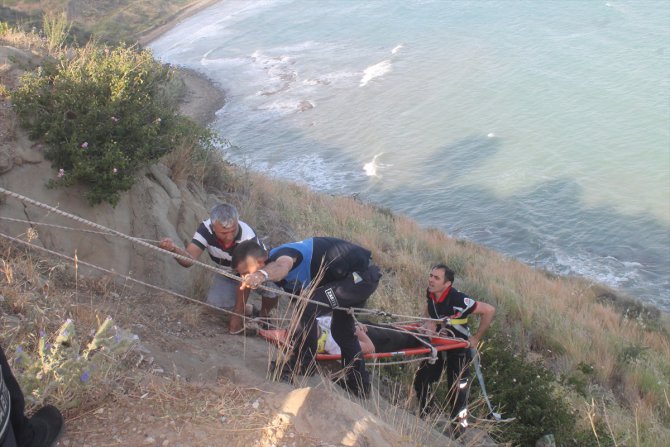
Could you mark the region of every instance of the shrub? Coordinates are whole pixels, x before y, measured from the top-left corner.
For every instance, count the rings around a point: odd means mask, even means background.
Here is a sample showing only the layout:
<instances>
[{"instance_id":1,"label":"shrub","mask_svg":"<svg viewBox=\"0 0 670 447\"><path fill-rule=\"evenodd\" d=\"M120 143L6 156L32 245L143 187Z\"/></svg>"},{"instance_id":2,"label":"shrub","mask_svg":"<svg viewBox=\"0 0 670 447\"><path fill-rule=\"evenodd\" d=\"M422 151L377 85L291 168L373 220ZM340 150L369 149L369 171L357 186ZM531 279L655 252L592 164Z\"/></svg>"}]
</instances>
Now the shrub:
<instances>
[{"instance_id":1,"label":"shrub","mask_svg":"<svg viewBox=\"0 0 670 447\"><path fill-rule=\"evenodd\" d=\"M132 186L136 170L168 152L173 144L179 127L187 119L177 116L177 99L166 94L163 88L171 76L170 69L156 61L148 50L137 51L125 46L110 48L89 43L86 47L74 50L72 56L61 55L58 60L49 62L22 78L22 86L15 91L12 97L21 123L33 138L42 138L47 144L46 157L58 171L57 178L48 182L52 186L82 184L88 187L87 198L92 204L107 201L114 205L119 201L119 191L127 190Z\"/></svg>"},{"instance_id":2,"label":"shrub","mask_svg":"<svg viewBox=\"0 0 670 447\"><path fill-rule=\"evenodd\" d=\"M9 33L10 29L11 29L8 23L1 21L0 22L0 36L2 36L5 34Z\"/></svg>"},{"instance_id":3,"label":"shrub","mask_svg":"<svg viewBox=\"0 0 670 447\"><path fill-rule=\"evenodd\" d=\"M48 337L45 333L41 333L34 354L18 346L14 364L14 371L23 391L28 405L41 405L47 400L56 401L61 409L73 408L80 404L83 394L87 389L99 387L100 383L108 377L110 369L117 367L118 360L129 352L137 340L136 336L114 326L112 319L108 318L102 322L83 351L76 337L74 323L69 319L60 327L54 337Z\"/></svg>"},{"instance_id":4,"label":"shrub","mask_svg":"<svg viewBox=\"0 0 670 447\"><path fill-rule=\"evenodd\" d=\"M46 40L46 44L50 54L52 54L61 50L67 39L72 25L67 19L65 13L59 14L48 14L44 15L42 24Z\"/></svg>"},{"instance_id":5,"label":"shrub","mask_svg":"<svg viewBox=\"0 0 670 447\"><path fill-rule=\"evenodd\" d=\"M499 440L516 445L532 445L545 434L554 434L557 444L565 445L573 436L575 429L575 417L571 411L567 402L559 395L553 375L540 364L525 361L500 341L504 339L491 334L487 339L490 343L489 348L482 351L482 366L487 388L493 404L502 411L504 418L515 418L511 423L499 424L496 436ZM474 385L473 392L478 392L478 384L473 374Z\"/></svg>"}]
</instances>

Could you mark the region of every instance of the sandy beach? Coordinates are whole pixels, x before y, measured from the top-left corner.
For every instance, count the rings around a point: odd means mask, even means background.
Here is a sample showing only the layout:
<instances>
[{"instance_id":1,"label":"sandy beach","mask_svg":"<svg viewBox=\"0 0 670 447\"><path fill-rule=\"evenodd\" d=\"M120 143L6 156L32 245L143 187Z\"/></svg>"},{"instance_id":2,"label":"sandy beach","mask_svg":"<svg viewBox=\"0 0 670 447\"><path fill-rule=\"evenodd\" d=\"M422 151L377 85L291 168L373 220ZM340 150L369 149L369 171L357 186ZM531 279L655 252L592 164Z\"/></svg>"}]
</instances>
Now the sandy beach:
<instances>
[{"instance_id":1,"label":"sandy beach","mask_svg":"<svg viewBox=\"0 0 670 447\"><path fill-rule=\"evenodd\" d=\"M185 90L180 109L181 113L192 118L198 123L205 126L212 122L216 112L225 104L225 94L223 89L218 86L203 74L191 69L180 67L174 67L184 83ZM222 0L195 0L187 5L171 17L162 25L150 30L139 37L139 42L142 46L146 46L161 35L171 29L182 21L203 10L221 1Z\"/></svg>"},{"instance_id":2,"label":"sandy beach","mask_svg":"<svg viewBox=\"0 0 670 447\"><path fill-rule=\"evenodd\" d=\"M180 109L181 113L190 117L203 126L207 126L214 118L216 112L225 104L225 94L222 89L204 75L194 70L181 67L176 67L179 77L183 80L185 87L185 92Z\"/></svg>"},{"instance_id":3,"label":"sandy beach","mask_svg":"<svg viewBox=\"0 0 670 447\"><path fill-rule=\"evenodd\" d=\"M165 23L157 27L150 29L137 38L140 45L145 46L157 38L164 33L173 28L179 23L187 18L208 7L220 2L222 0L194 0L186 5L176 13L166 19Z\"/></svg>"}]
</instances>

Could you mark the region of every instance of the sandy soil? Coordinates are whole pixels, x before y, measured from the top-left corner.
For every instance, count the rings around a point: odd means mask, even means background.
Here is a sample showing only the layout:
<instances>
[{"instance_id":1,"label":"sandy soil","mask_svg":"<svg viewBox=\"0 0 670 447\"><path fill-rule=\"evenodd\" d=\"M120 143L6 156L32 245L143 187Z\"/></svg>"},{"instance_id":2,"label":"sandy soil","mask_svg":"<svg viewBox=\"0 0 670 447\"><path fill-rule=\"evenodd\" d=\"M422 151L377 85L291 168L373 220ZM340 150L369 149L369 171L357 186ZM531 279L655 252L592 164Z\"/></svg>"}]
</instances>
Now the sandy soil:
<instances>
[{"instance_id":1,"label":"sandy soil","mask_svg":"<svg viewBox=\"0 0 670 447\"><path fill-rule=\"evenodd\" d=\"M119 390L106 398L103 403L67 419L67 430L57 445L67 446L233 446L243 445L300 447L313 446L380 446L459 445L433 431L414 416L385 402L379 395L367 401L353 399L327 380L327 370L310 378L301 378L297 386L269 380L267 376L269 360L275 356L272 347L255 336L236 336L227 334L225 319L169 296L142 295L128 292L108 294L96 304L96 311L114 315L115 321L139 335L141 343L138 353L130 359L128 379ZM89 298L82 295L81 304L85 306Z\"/></svg>"}]
</instances>

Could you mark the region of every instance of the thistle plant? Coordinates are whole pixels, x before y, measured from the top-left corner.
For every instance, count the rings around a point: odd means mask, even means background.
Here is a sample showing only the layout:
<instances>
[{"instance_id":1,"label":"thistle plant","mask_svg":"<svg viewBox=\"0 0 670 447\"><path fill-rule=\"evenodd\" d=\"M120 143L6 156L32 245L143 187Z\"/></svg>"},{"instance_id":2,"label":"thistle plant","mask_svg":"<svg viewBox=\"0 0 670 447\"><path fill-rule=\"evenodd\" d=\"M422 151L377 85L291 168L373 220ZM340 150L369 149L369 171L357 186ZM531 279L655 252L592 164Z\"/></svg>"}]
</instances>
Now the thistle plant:
<instances>
[{"instance_id":1,"label":"thistle plant","mask_svg":"<svg viewBox=\"0 0 670 447\"><path fill-rule=\"evenodd\" d=\"M46 400L57 401L63 409L77 406L86 392L101 385L114 374L109 374L117 367L118 361L129 353L138 341L137 336L116 326L111 318L107 317L99 326L83 349L77 337L74 322L68 318L53 336L49 336L41 330L34 355L21 347L17 348L15 359L15 372L24 392L28 405L42 405Z\"/></svg>"}]
</instances>

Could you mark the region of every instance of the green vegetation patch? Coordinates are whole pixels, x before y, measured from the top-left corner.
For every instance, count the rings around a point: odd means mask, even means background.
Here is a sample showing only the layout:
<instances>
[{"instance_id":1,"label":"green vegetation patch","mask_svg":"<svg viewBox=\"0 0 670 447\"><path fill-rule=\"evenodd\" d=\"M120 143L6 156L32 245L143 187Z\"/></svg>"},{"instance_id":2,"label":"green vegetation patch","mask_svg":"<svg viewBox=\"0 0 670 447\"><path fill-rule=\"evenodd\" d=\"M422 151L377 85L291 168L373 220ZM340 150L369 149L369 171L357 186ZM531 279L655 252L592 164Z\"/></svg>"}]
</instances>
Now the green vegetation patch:
<instances>
[{"instance_id":1,"label":"green vegetation patch","mask_svg":"<svg viewBox=\"0 0 670 447\"><path fill-rule=\"evenodd\" d=\"M79 183L88 187L87 199L93 204L105 201L115 205L119 199L119 193L132 187L136 170L157 159L170 151L186 118L177 115L177 99L166 93L165 87L171 79L171 70L154 59L148 50L139 51L125 46L111 48L90 43L85 47L65 52L22 78L22 86L15 91L12 98L21 123L34 139L41 139L48 145L45 155L59 173L48 183L52 186L64 186Z\"/></svg>"}]
</instances>

